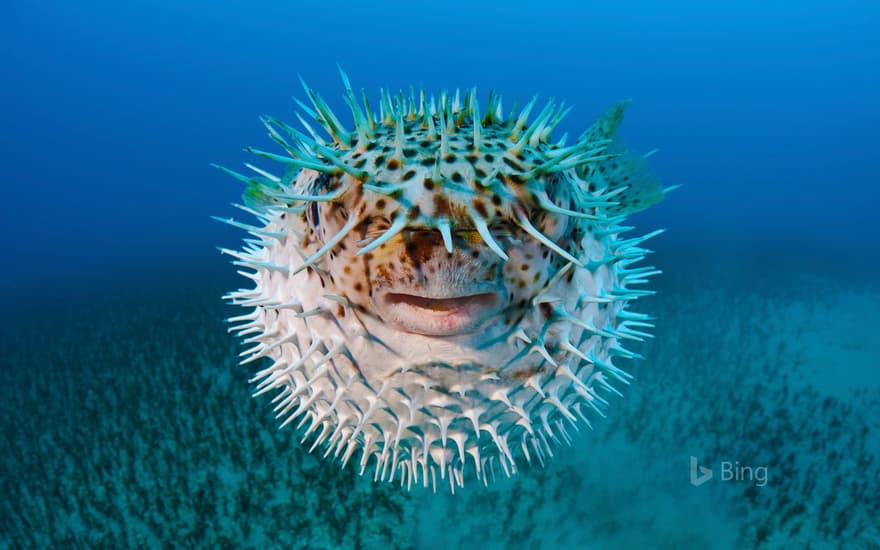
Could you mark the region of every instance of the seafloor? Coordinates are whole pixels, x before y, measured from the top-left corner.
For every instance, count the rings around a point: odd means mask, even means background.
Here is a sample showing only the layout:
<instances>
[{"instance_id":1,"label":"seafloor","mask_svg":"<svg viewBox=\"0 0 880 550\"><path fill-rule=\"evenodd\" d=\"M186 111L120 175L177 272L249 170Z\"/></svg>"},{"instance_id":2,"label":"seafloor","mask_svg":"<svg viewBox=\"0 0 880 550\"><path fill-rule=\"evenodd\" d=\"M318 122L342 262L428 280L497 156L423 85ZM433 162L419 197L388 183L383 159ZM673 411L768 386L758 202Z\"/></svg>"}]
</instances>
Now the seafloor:
<instances>
[{"instance_id":1,"label":"seafloor","mask_svg":"<svg viewBox=\"0 0 880 550\"><path fill-rule=\"evenodd\" d=\"M608 418L581 430L573 448L561 448L545 467L524 468L520 475L485 488L474 483L455 495L374 483L302 449L293 430L276 430L269 399L251 399L250 368L235 366L238 345L221 320L232 312L218 300L224 285L197 272L144 281L130 276L125 284L84 286L74 301L27 295L8 307L0 343L0 418L5 446L0 461L0 548L165 547L256 548L770 548L880 548L880 286L850 262L787 262L775 256L721 259L685 251L652 258L665 272L653 285L660 292L640 306L658 317L656 337L640 349L649 358L631 369L637 381L612 403ZM690 456L714 470L714 479L696 488L689 483ZM722 479L724 462L752 468L752 479ZM765 466L766 485L754 477Z\"/></svg>"}]
</instances>

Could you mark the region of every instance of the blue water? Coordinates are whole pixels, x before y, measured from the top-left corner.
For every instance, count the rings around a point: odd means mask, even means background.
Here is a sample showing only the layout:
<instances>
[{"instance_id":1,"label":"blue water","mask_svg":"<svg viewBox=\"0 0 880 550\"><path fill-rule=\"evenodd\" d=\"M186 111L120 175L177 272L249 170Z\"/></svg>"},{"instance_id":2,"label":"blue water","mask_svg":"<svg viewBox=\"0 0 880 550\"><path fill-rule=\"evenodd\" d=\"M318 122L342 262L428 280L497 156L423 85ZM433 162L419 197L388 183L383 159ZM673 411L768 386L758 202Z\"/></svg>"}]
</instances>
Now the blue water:
<instances>
[{"instance_id":1,"label":"blue water","mask_svg":"<svg viewBox=\"0 0 880 550\"><path fill-rule=\"evenodd\" d=\"M848 0L843 2L618 2L590 8L576 2L515 3L457 2L430 9L403 2L337 4L331 9L318 3L264 2L258 10L243 2L41 2L6 2L2 10L3 71L8 80L0 92L4 169L2 232L2 257L13 258L1 274L7 285L50 284L102 270L177 264L211 256L213 244L236 242L236 233L213 225L209 218L239 196L237 184L209 168L210 161L234 166L245 160L243 145L269 143L256 117L264 113L292 119L291 95L301 95L298 72L336 107L343 108L336 62L346 68L355 85L376 93L379 87L478 87L484 94L494 88L510 100L538 94L565 99L576 108L561 128L577 133L608 105L625 98L634 99L622 132L633 148L661 150L654 163L665 182L686 184L674 199L645 215L650 225L670 228L670 238L690 244L697 234L709 246L713 239L773 246L783 243L825 250L868 251L880 238L874 210L880 196L880 166L876 161L880 44L880 12L871 1Z\"/></svg>"},{"instance_id":2,"label":"blue water","mask_svg":"<svg viewBox=\"0 0 880 550\"><path fill-rule=\"evenodd\" d=\"M636 151L661 150L651 161L665 185L685 184L660 205L635 217L640 228L669 228L656 248L669 293L689 305L688 293L725 285L729 295L792 292L798 277L818 277L823 282L809 289L848 288L875 293L880 244L880 164L877 159L880 118L880 6L866 0L711 3L694 1L548 2L319 2L35 1L9 1L0 6L0 152L4 178L0 190L0 298L10 333L33 321L45 337L82 322L82 352L91 344L87 319L102 318L98 303L125 310L126 299L153 305L169 295L179 304L197 291L214 297L239 282L214 246L235 246L242 235L209 219L211 215L229 216L242 191L238 183L209 167L211 162L233 167L249 160L243 146L272 147L257 117L263 113L294 121L292 96L303 97L298 73L339 112L345 112L337 63L346 69L354 85L377 97L378 89L471 87L503 93L508 109L515 98L556 97L576 107L559 129L576 135L615 101L633 98L621 133ZM865 345L879 318L872 305L859 312L836 303L815 318L834 326L833 314L860 316L858 344ZM8 370L26 369L26 346L46 346L47 338L14 335L4 345ZM151 331L146 321L117 340L149 342ZM880 363L869 345L860 360L867 370ZM271 426L265 408L247 403L259 423ZM206 325L228 313L220 308L196 318ZM101 352L92 349L82 361L101 361ZM233 370L236 385L247 379L240 370ZM422 533L412 543L431 547ZM109 353L124 364L125 352Z\"/></svg>"}]
</instances>

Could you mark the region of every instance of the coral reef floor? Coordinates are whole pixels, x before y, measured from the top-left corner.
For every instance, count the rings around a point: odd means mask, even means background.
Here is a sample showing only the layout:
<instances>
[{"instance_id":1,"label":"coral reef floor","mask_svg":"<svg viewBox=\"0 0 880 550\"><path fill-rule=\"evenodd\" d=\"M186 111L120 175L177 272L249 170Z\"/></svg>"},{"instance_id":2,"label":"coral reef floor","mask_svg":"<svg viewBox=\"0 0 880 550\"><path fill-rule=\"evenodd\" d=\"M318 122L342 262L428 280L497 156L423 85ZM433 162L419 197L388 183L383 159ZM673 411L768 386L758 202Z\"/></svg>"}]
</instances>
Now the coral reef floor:
<instances>
[{"instance_id":1,"label":"coral reef floor","mask_svg":"<svg viewBox=\"0 0 880 550\"><path fill-rule=\"evenodd\" d=\"M656 337L640 346L647 359L629 366L637 380L612 402L606 419L598 419L543 467L533 465L486 488L474 481L456 494L376 483L300 447L294 430L277 430L268 398L251 399L250 368L236 366L237 345L221 319L233 313L220 302L221 282L200 280L198 273L151 284L128 281L126 288L85 289L76 305L33 299L9 308L0 340L0 427L4 450L0 458L0 548L67 547L404 548L735 548L739 547L880 548L880 338L880 289L875 282L806 269L657 255L653 262L667 272L654 285L659 293L639 306L657 317ZM697 487L690 482L691 456L714 477Z\"/></svg>"}]
</instances>

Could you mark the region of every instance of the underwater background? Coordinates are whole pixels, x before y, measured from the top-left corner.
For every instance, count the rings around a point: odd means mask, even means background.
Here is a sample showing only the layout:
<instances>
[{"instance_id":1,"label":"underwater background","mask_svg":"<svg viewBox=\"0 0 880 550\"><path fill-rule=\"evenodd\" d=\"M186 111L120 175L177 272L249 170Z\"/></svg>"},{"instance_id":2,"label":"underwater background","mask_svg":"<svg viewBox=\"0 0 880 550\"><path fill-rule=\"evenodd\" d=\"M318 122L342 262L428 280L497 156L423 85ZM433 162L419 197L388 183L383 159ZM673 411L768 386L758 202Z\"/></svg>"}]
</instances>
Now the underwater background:
<instances>
[{"instance_id":1,"label":"underwater background","mask_svg":"<svg viewBox=\"0 0 880 550\"><path fill-rule=\"evenodd\" d=\"M0 328L0 548L144 547L319 548L802 548L880 548L880 251L880 138L880 6L867 0L744 2L384 2L8 1L0 4L0 105L2 317ZM557 132L579 132L611 104L632 97L622 131L627 144L639 152L659 148L651 163L664 184L684 186L630 221L643 233L662 227L669 231L651 242L651 263L664 271L640 309L657 316L656 336L638 350L648 358L630 367L637 379L603 419L547 464L485 488L477 484L454 496L372 482L302 449L293 429L277 430L268 399L251 399L251 367L235 365L240 347L222 320L234 313L219 297L244 283L215 246L236 247L243 234L209 218L231 215L243 189L209 163L235 167L248 160L243 146L271 147L257 116L269 114L292 122L300 74L340 113L345 113L337 62L373 99L380 89L477 87L483 98L492 89L511 101L555 97L575 107ZM715 478L692 484L691 462L712 469Z\"/></svg>"}]
</instances>

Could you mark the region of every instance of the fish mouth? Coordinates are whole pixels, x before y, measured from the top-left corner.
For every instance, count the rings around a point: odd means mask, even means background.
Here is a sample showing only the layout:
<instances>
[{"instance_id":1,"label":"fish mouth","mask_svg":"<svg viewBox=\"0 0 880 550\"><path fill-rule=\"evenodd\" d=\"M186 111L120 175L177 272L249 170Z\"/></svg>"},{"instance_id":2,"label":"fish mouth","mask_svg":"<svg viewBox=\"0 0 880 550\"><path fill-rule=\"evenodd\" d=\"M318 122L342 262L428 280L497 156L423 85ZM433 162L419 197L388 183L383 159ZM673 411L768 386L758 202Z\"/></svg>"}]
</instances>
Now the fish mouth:
<instances>
[{"instance_id":1,"label":"fish mouth","mask_svg":"<svg viewBox=\"0 0 880 550\"><path fill-rule=\"evenodd\" d=\"M386 292L373 299L383 320L402 330L425 335L448 336L470 332L476 329L488 319L498 313L502 305L501 295L497 292L484 292L453 296L427 296L397 292Z\"/></svg>"}]
</instances>

